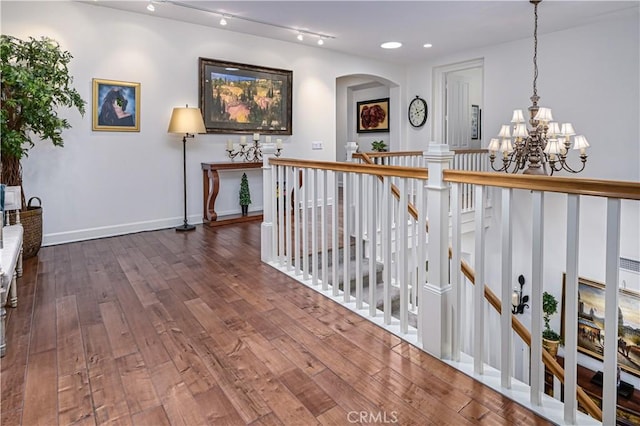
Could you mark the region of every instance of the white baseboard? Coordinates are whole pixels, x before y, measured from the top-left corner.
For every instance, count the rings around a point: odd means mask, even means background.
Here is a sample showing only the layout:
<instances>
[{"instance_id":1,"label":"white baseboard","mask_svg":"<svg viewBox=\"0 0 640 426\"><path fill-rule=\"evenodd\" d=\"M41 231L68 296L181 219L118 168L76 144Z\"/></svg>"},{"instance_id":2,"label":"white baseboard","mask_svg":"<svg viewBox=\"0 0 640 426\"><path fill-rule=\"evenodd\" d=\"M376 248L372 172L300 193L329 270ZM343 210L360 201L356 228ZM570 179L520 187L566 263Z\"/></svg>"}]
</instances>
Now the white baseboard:
<instances>
[{"instance_id":1,"label":"white baseboard","mask_svg":"<svg viewBox=\"0 0 640 426\"><path fill-rule=\"evenodd\" d=\"M182 224L184 220L183 216L182 217L168 218L149 221L136 222L100 227L82 229L64 232L44 234L42 246L47 246L115 236L145 231L164 229L178 226ZM203 223L202 216L199 214L188 217L189 224L199 224Z\"/></svg>"}]
</instances>

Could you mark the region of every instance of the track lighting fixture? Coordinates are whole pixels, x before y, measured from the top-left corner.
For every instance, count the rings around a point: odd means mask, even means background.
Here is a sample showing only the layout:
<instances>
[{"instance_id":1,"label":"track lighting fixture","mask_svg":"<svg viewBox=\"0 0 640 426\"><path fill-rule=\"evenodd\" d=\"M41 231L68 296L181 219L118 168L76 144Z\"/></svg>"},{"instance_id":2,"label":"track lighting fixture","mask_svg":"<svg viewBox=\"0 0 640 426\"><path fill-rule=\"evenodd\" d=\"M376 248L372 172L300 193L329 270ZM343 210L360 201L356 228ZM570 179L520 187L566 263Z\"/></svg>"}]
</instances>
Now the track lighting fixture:
<instances>
[{"instance_id":1,"label":"track lighting fixture","mask_svg":"<svg viewBox=\"0 0 640 426\"><path fill-rule=\"evenodd\" d=\"M221 26L225 26L227 25L227 21L225 17L226 16L222 16L222 17L219 22L219 23Z\"/></svg>"},{"instance_id":2,"label":"track lighting fixture","mask_svg":"<svg viewBox=\"0 0 640 426\"><path fill-rule=\"evenodd\" d=\"M146 7L147 10L151 12L154 12L155 11L155 7L151 1L149 1L148 5Z\"/></svg>"}]
</instances>

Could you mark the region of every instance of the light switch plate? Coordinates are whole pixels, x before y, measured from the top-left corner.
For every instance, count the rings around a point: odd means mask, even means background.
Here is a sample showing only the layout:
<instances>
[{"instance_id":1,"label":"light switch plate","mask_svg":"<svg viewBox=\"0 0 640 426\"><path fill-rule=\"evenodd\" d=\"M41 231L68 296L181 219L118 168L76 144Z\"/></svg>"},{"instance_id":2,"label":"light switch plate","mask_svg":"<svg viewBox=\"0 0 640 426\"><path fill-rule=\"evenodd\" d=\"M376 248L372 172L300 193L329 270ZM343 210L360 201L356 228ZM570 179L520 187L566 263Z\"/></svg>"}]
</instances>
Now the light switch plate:
<instances>
[{"instance_id":1,"label":"light switch plate","mask_svg":"<svg viewBox=\"0 0 640 426\"><path fill-rule=\"evenodd\" d=\"M313 141L312 144L312 150L322 150L323 148L323 142L321 141Z\"/></svg>"}]
</instances>

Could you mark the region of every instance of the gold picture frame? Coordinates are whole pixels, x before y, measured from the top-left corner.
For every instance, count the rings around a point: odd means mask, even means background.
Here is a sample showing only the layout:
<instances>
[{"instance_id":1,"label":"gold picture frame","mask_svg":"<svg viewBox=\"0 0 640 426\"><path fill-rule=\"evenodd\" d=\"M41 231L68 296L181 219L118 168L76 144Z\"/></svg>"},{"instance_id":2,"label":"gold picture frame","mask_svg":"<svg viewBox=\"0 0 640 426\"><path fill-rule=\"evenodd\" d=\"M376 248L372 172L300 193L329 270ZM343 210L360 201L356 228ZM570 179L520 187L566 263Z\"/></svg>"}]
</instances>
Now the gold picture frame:
<instances>
[{"instance_id":1,"label":"gold picture frame","mask_svg":"<svg viewBox=\"0 0 640 426\"><path fill-rule=\"evenodd\" d=\"M101 79L93 79L93 88L92 105L93 109L92 130L97 131L140 132L140 97L141 83Z\"/></svg>"},{"instance_id":2,"label":"gold picture frame","mask_svg":"<svg viewBox=\"0 0 640 426\"><path fill-rule=\"evenodd\" d=\"M602 361L603 357L604 329L604 302L605 284L578 277L578 351ZM619 293L619 328L625 332L620 335L617 354L618 364L622 369L636 376L640 376L640 294L626 289L620 288ZM563 275L561 335L564 339L565 323L564 316L565 308L566 274Z\"/></svg>"}]
</instances>

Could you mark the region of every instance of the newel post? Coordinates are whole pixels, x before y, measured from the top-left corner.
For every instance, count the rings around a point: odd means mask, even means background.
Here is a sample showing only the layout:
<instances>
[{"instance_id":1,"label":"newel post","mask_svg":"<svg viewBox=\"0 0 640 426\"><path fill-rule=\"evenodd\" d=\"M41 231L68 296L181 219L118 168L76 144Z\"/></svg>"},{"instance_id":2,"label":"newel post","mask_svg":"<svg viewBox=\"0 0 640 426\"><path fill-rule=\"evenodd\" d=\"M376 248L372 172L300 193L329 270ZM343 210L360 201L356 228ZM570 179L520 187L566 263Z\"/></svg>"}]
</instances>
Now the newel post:
<instances>
[{"instance_id":1,"label":"newel post","mask_svg":"<svg viewBox=\"0 0 640 426\"><path fill-rule=\"evenodd\" d=\"M261 148L263 157L263 221L261 225L261 261L268 262L274 260L275 253L273 253L274 231L273 220L274 222L273 212L273 208L275 197L275 185L273 184L274 178L274 170L269 161L270 159L275 157L276 148L276 144L272 143L263 143Z\"/></svg>"},{"instance_id":2,"label":"newel post","mask_svg":"<svg viewBox=\"0 0 640 426\"><path fill-rule=\"evenodd\" d=\"M353 154L357 152L358 148L358 146L357 142L348 142L345 146L346 152L346 161L348 162L352 162L353 160Z\"/></svg>"},{"instance_id":3,"label":"newel post","mask_svg":"<svg viewBox=\"0 0 640 426\"><path fill-rule=\"evenodd\" d=\"M451 358L452 341L451 336L452 325L450 293L452 289L449 279L449 260L448 256L449 238L449 184L443 181L443 171L449 168L454 155L447 145L432 142L423 156L427 164L428 171L427 194L428 244L428 281L424 284L421 294L423 303L420 307L422 311L422 341L423 349L429 353L440 358Z\"/></svg>"}]
</instances>

